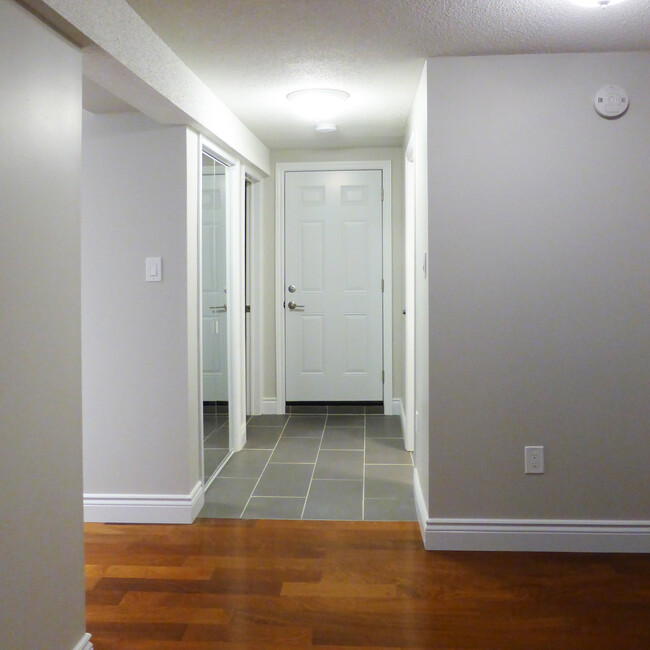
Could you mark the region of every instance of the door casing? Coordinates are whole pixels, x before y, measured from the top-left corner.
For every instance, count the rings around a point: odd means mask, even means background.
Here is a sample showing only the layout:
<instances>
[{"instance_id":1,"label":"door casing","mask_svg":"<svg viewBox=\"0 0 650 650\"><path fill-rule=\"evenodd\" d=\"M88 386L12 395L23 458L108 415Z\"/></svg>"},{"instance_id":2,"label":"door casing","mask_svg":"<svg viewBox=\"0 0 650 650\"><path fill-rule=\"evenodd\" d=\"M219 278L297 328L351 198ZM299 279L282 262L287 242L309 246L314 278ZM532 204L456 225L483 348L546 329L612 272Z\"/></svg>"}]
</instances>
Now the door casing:
<instances>
[{"instance_id":1,"label":"door casing","mask_svg":"<svg viewBox=\"0 0 650 650\"><path fill-rule=\"evenodd\" d=\"M415 324L416 312L415 289L415 184L414 141L412 136L407 147L405 157L405 200L404 231L405 253L404 261L405 279L404 287L405 295L405 331L404 348L405 352L404 375L404 433L406 450L413 451L415 443L415 423L416 385L415 378L417 360L415 352Z\"/></svg>"},{"instance_id":2,"label":"door casing","mask_svg":"<svg viewBox=\"0 0 650 650\"><path fill-rule=\"evenodd\" d=\"M383 338L384 384L383 390L384 414L393 415L392 322L393 313L392 296L392 224L391 161L354 161L353 162L283 163L276 163L276 347L276 413L281 414L286 412L286 394L285 387L286 371L285 326L283 298L285 291L285 203L284 199L285 183L285 173L293 171L329 171L378 170L382 172L383 184L382 227L382 261L384 285L383 302Z\"/></svg>"},{"instance_id":3,"label":"door casing","mask_svg":"<svg viewBox=\"0 0 650 650\"><path fill-rule=\"evenodd\" d=\"M243 164L243 170L248 189L244 196L246 227L245 237L246 259L246 304L251 306L250 313L245 314L248 325L246 356L246 383L248 415L258 415L262 413L263 341L262 300L263 294L262 285L263 271L262 248L262 187L261 176L253 169Z\"/></svg>"}]
</instances>

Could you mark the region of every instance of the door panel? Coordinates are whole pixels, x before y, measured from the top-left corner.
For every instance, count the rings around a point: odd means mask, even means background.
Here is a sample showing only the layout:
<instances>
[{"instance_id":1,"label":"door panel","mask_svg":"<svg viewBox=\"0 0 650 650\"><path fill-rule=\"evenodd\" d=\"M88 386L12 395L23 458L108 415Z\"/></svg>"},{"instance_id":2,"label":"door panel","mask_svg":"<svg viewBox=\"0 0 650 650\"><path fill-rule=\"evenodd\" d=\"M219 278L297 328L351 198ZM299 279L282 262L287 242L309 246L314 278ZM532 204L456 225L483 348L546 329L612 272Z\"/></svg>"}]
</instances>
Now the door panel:
<instances>
[{"instance_id":1,"label":"door panel","mask_svg":"<svg viewBox=\"0 0 650 650\"><path fill-rule=\"evenodd\" d=\"M324 222L302 222L300 226L300 237L299 244L300 258L299 262L302 292L317 293L322 294L324 290L324 277L325 273L324 264L324 250L325 246L324 237Z\"/></svg>"},{"instance_id":2,"label":"door panel","mask_svg":"<svg viewBox=\"0 0 650 650\"><path fill-rule=\"evenodd\" d=\"M378 170L350 171L287 172L285 180L285 298L286 400L291 401L378 401L383 399L382 370L382 207L381 200L382 172ZM296 287L294 292L289 291L290 284ZM290 300L296 305L290 310Z\"/></svg>"},{"instance_id":3,"label":"door panel","mask_svg":"<svg viewBox=\"0 0 650 650\"><path fill-rule=\"evenodd\" d=\"M323 375L325 371L325 363L324 314L310 314L308 315L301 315L299 319L300 327L301 364L300 375L311 374L318 374Z\"/></svg>"}]
</instances>

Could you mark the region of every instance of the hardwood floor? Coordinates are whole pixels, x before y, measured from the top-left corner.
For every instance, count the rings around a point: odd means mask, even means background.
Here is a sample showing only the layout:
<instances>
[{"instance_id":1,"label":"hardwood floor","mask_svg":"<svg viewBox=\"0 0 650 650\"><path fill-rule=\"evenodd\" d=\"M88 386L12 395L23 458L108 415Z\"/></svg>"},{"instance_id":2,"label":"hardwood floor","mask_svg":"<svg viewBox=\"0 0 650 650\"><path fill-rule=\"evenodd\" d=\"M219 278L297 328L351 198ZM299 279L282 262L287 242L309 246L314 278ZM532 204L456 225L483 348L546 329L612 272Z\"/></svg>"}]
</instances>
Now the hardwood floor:
<instances>
[{"instance_id":1,"label":"hardwood floor","mask_svg":"<svg viewBox=\"0 0 650 650\"><path fill-rule=\"evenodd\" d=\"M284 521L258 520L200 520L191 526L86 524L87 629L97 650L176 650L243 649L266 650L317 648L324 650L450 649L479 650L640 650L650 648L650 556L511 553L425 552L416 523Z\"/></svg>"}]
</instances>

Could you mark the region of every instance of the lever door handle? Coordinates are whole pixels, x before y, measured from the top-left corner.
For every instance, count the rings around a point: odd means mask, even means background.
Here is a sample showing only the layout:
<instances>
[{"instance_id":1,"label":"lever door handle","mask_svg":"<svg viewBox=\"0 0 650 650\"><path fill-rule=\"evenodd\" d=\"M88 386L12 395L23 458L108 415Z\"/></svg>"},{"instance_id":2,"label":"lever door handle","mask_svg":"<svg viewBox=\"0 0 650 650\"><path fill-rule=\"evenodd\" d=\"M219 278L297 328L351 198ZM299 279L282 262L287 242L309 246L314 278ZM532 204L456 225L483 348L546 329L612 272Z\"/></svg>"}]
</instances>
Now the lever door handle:
<instances>
[{"instance_id":1,"label":"lever door handle","mask_svg":"<svg viewBox=\"0 0 650 650\"><path fill-rule=\"evenodd\" d=\"M288 304L288 306L290 310L303 309L305 308L305 305L299 305L294 301L290 301Z\"/></svg>"},{"instance_id":2,"label":"lever door handle","mask_svg":"<svg viewBox=\"0 0 650 650\"><path fill-rule=\"evenodd\" d=\"M225 303L224 305L218 306L211 306L210 309L213 313L219 311L219 312L223 312L227 311L227 306Z\"/></svg>"}]
</instances>

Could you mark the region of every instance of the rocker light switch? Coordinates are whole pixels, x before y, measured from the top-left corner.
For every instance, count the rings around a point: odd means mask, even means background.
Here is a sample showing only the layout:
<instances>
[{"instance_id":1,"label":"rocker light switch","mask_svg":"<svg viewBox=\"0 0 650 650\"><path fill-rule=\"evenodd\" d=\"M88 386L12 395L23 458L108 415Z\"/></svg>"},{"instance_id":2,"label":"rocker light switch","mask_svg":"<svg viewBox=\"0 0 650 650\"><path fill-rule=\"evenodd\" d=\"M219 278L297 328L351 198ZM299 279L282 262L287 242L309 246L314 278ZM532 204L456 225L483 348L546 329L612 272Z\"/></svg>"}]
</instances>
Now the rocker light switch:
<instances>
[{"instance_id":1,"label":"rocker light switch","mask_svg":"<svg viewBox=\"0 0 650 650\"><path fill-rule=\"evenodd\" d=\"M146 258L146 282L158 282L162 281L162 257L152 257L150 258Z\"/></svg>"}]
</instances>

